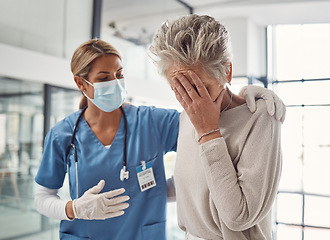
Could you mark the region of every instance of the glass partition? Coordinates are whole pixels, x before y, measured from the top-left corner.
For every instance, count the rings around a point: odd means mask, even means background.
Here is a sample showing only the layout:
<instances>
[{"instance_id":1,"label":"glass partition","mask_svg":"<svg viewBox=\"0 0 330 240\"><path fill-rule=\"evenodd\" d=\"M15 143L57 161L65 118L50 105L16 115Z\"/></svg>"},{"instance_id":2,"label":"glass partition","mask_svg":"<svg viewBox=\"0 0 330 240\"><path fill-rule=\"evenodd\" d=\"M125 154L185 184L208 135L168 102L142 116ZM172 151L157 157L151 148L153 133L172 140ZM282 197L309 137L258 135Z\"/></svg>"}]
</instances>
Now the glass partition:
<instances>
[{"instance_id":1,"label":"glass partition","mask_svg":"<svg viewBox=\"0 0 330 240\"><path fill-rule=\"evenodd\" d=\"M18 236L26 236L33 232L38 231L40 225L39 218L39 214L34 211L33 204L33 178L39 163L42 154L43 132L43 122L44 118L43 113L43 84L20 81L14 79L0 78L0 127L1 131L0 144L0 239L14 239Z\"/></svg>"},{"instance_id":2,"label":"glass partition","mask_svg":"<svg viewBox=\"0 0 330 240\"><path fill-rule=\"evenodd\" d=\"M0 77L0 185L0 239L29 239L34 240L43 239L59 239L58 229L59 225L59 221L51 220L46 217L41 215L35 210L33 201L35 188L34 178L38 170L42 156L44 135L44 84ZM50 111L51 127L65 116L77 110L80 98L80 93L74 90L51 87L51 107ZM68 197L68 193L65 193L66 186L63 190L63 197Z\"/></svg>"}]
</instances>

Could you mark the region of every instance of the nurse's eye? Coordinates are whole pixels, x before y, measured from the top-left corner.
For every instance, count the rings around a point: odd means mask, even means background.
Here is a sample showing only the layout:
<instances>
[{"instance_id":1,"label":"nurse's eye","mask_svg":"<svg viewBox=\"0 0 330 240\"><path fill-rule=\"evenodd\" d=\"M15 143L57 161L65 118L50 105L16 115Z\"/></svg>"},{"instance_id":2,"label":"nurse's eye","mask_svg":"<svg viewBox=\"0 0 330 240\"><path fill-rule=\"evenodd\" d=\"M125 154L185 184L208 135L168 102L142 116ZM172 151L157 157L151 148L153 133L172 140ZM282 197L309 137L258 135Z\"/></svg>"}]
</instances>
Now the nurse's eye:
<instances>
[{"instance_id":1,"label":"nurse's eye","mask_svg":"<svg viewBox=\"0 0 330 240\"><path fill-rule=\"evenodd\" d=\"M121 79L125 77L124 76L121 72L121 74L118 74L116 75L117 79Z\"/></svg>"},{"instance_id":2,"label":"nurse's eye","mask_svg":"<svg viewBox=\"0 0 330 240\"><path fill-rule=\"evenodd\" d=\"M108 76L107 76L103 78L100 78L97 80L102 81L108 81Z\"/></svg>"},{"instance_id":3,"label":"nurse's eye","mask_svg":"<svg viewBox=\"0 0 330 240\"><path fill-rule=\"evenodd\" d=\"M116 77L117 79L121 79L124 78L124 73L123 69L120 69L120 70L116 72Z\"/></svg>"}]
</instances>

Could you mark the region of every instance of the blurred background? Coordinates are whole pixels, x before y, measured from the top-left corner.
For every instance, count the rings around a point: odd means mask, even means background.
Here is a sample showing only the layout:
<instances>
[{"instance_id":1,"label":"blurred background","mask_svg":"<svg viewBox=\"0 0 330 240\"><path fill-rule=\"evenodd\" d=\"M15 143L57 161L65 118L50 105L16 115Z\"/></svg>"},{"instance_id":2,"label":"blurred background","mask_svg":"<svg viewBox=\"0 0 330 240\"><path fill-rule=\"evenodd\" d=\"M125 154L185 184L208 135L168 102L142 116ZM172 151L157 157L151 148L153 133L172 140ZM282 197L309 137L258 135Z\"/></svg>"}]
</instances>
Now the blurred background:
<instances>
[{"instance_id":1,"label":"blurred background","mask_svg":"<svg viewBox=\"0 0 330 240\"><path fill-rule=\"evenodd\" d=\"M136 105L150 105L181 110L165 79L160 76L147 53L155 32L164 21L193 13L210 15L226 25L231 33L234 53L232 91L237 93L243 85L254 84L274 90L287 106L286 119L282 127L283 170L280 187L274 207L273 234L275 240L317 240L330 239L330 30L330 1L302 0L26 0L0 0L0 239L59 239L59 222L40 215L33 207L34 179L42 157L44 137L53 125L77 109L81 95L76 89L70 69L70 59L75 49L82 43L92 38L100 38L114 45L122 53L128 92L127 100ZM175 203L168 203L167 239L184 239L184 234L177 226ZM166 173L168 177L172 176L176 153L170 153L165 156ZM61 197L69 199L67 182L61 191Z\"/></svg>"}]
</instances>

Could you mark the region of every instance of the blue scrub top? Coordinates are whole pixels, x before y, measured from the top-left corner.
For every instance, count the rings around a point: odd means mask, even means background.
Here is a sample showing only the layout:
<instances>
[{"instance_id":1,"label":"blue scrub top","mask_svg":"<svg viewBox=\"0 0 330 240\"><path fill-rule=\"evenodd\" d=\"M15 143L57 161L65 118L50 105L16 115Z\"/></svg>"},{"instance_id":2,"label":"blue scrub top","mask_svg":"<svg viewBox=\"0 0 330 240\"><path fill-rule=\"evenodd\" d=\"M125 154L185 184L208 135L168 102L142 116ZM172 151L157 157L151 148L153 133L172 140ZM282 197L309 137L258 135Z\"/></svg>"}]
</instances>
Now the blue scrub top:
<instances>
[{"instance_id":1,"label":"blue scrub top","mask_svg":"<svg viewBox=\"0 0 330 240\"><path fill-rule=\"evenodd\" d=\"M179 113L175 110L161 109L153 107L125 105L124 110L127 117L127 167L129 174L129 180L120 181L120 171L123 167L124 121L122 116L119 128L111 147L108 149L96 138L83 116L78 125L74 142L77 148L78 164L79 197L87 190L97 184L102 179L106 180L102 192L123 188L127 189L124 195L130 195L129 206L124 215L106 220L84 220L76 219L72 221L61 220L60 239L82 239L141 240L166 239L166 204L167 198L166 183L163 159L163 155L170 151L176 151L179 125ZM52 128L45 138L43 158L35 180L39 184L50 189L58 189L62 187L67 168L66 161L66 152L70 143L74 125L80 112L80 110L67 117ZM141 161L151 162L157 186L141 193L137 177L136 167L141 166ZM71 199L76 199L76 175L72 147L68 156Z\"/></svg>"}]
</instances>

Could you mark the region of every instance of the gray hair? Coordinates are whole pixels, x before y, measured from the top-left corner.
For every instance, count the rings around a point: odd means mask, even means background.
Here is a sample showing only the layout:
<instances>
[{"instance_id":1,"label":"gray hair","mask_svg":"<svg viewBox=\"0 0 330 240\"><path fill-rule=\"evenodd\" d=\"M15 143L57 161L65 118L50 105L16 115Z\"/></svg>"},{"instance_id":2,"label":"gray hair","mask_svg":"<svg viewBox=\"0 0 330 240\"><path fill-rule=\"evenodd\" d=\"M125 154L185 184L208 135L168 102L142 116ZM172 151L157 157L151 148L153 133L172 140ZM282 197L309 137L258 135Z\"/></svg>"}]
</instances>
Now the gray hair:
<instances>
[{"instance_id":1,"label":"gray hair","mask_svg":"<svg viewBox=\"0 0 330 240\"><path fill-rule=\"evenodd\" d=\"M218 79L221 84L225 84L227 81L226 77L229 64L232 59L232 54L230 36L226 28L212 17L205 15L198 15L194 14L187 16L183 16L171 22L168 21L163 24L157 32L150 47L150 52L155 56L151 56L156 63L162 75L165 75L169 66L173 64L180 64L188 66L201 64L206 72L210 75Z\"/></svg>"}]
</instances>

